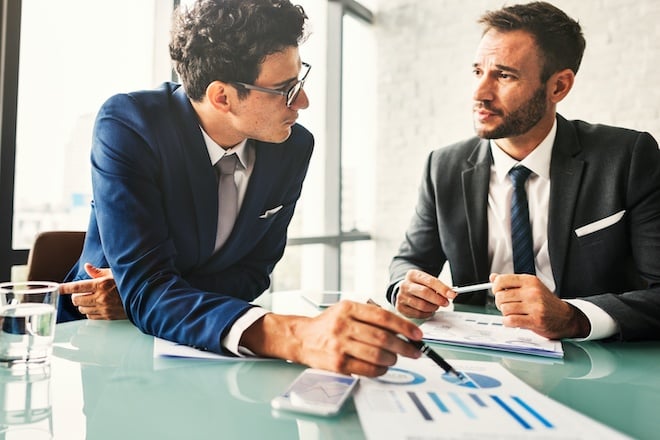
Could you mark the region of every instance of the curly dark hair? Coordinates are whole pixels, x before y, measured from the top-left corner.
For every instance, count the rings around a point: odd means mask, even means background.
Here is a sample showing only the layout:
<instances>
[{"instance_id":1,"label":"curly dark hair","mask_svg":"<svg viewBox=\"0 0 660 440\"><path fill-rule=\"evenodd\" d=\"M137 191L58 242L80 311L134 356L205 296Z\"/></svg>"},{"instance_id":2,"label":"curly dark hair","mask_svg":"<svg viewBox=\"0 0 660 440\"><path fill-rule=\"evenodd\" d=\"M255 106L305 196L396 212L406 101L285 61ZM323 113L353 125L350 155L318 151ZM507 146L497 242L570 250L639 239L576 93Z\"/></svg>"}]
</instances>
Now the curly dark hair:
<instances>
[{"instance_id":1,"label":"curly dark hair","mask_svg":"<svg viewBox=\"0 0 660 440\"><path fill-rule=\"evenodd\" d=\"M546 2L532 2L532 3L509 6L495 11L487 11L477 22L485 26L484 34L493 28L502 32L521 30L528 32L533 36L539 49L543 62L541 73L541 81L546 82L552 74L567 68L577 73L582 59L586 44L580 25L561 10Z\"/></svg>"},{"instance_id":2,"label":"curly dark hair","mask_svg":"<svg viewBox=\"0 0 660 440\"><path fill-rule=\"evenodd\" d=\"M253 83L260 74L260 65L266 56L279 52L291 46L297 47L306 37L305 23L308 17L301 6L292 4L289 0L199 0L189 9L181 7L175 12L169 48L172 61L177 72L190 99L197 101L202 99L209 84L216 80L228 82L236 81ZM239 87L238 92L241 98L249 92Z\"/></svg>"}]
</instances>

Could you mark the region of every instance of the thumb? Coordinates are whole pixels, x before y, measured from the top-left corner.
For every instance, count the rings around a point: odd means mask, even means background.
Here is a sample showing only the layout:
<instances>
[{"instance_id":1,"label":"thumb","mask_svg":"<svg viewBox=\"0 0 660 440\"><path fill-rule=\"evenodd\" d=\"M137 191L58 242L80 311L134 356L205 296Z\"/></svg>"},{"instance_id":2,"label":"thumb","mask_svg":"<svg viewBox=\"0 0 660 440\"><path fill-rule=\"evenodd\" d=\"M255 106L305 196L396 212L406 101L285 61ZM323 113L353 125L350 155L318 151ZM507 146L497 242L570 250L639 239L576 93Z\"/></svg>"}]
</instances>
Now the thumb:
<instances>
[{"instance_id":1,"label":"thumb","mask_svg":"<svg viewBox=\"0 0 660 440\"><path fill-rule=\"evenodd\" d=\"M112 273L110 268L98 268L95 266L89 263L85 263L84 268L88 275L93 278L98 278L108 276L112 277Z\"/></svg>"}]
</instances>

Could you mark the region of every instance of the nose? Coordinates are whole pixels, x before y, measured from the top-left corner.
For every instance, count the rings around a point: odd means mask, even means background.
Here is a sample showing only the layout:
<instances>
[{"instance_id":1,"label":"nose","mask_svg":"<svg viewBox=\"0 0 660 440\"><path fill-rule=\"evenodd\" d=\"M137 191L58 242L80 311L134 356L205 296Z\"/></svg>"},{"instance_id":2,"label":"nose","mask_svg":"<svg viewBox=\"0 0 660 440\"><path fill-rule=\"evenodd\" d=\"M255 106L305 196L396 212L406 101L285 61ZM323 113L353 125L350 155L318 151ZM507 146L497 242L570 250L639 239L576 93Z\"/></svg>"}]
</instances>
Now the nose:
<instances>
[{"instance_id":1,"label":"nose","mask_svg":"<svg viewBox=\"0 0 660 440\"><path fill-rule=\"evenodd\" d=\"M475 79L475 83L473 95L473 101L492 101L494 94L492 84L490 79L487 75L483 75Z\"/></svg>"},{"instance_id":2,"label":"nose","mask_svg":"<svg viewBox=\"0 0 660 440\"><path fill-rule=\"evenodd\" d=\"M295 110L304 109L308 108L309 104L309 100L304 88L301 88L300 91L293 102L292 103L290 107Z\"/></svg>"}]
</instances>

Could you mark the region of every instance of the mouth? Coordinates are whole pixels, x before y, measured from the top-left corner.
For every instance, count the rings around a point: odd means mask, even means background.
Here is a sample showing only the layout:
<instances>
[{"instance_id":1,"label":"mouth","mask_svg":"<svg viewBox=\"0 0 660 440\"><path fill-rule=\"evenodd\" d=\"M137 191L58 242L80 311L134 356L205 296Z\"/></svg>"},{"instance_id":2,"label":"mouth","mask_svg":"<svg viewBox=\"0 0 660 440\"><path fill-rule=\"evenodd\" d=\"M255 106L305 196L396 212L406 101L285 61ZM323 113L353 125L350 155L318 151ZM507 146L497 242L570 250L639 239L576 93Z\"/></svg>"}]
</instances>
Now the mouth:
<instances>
[{"instance_id":1,"label":"mouth","mask_svg":"<svg viewBox=\"0 0 660 440\"><path fill-rule=\"evenodd\" d=\"M288 119L284 121L284 125L286 125L291 126L295 124L298 118L297 114L296 117L291 119Z\"/></svg>"},{"instance_id":2,"label":"mouth","mask_svg":"<svg viewBox=\"0 0 660 440\"><path fill-rule=\"evenodd\" d=\"M473 107L473 112L478 120L478 121L482 122L486 121L491 118L500 115L500 112L494 110L490 110L486 108L483 104L478 104Z\"/></svg>"}]
</instances>

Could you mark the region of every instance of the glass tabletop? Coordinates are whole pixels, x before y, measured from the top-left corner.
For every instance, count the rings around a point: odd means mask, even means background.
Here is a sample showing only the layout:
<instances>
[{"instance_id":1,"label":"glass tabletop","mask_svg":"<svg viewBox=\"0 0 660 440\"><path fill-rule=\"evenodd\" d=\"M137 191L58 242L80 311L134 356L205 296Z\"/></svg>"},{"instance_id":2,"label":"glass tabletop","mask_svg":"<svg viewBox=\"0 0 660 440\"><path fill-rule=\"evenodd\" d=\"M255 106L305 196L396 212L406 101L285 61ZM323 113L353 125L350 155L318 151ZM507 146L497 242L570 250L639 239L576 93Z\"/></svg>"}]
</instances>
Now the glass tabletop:
<instances>
[{"instance_id":1,"label":"glass tabletop","mask_svg":"<svg viewBox=\"0 0 660 440\"><path fill-rule=\"evenodd\" d=\"M143 334L127 321L83 321L58 324L50 370L28 376L0 376L4 406L0 423L0 434L10 438L23 438L88 439L178 438L363 439L364 435L355 408L350 401L338 416L328 418L273 412L269 401L283 390L305 367L279 360L257 362L241 361L233 362L178 358L153 358L153 337ZM565 357L559 360L529 355L510 354L482 349L466 349L440 344L431 344L446 360L461 359L498 362L538 391L592 418L635 438L654 438L658 427L657 410L660 406L660 377L657 373L657 362L660 357L660 342L621 343L615 342L563 342ZM304 301L295 307L313 307Z\"/></svg>"}]
</instances>

